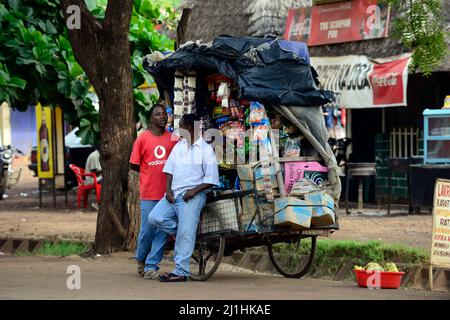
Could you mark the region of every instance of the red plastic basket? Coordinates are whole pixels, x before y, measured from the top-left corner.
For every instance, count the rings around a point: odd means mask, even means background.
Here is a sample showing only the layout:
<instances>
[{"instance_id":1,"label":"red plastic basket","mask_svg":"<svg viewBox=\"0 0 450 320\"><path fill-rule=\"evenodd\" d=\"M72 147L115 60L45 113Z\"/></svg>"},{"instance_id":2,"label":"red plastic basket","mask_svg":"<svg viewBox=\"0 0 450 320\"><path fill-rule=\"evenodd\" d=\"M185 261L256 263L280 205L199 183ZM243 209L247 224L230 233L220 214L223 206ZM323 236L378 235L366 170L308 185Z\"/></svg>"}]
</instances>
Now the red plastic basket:
<instances>
[{"instance_id":1,"label":"red plastic basket","mask_svg":"<svg viewBox=\"0 0 450 320\"><path fill-rule=\"evenodd\" d=\"M357 270L353 270L355 273L358 286L363 287L394 289L399 288L401 283L402 278L405 273L403 272L393 272L375 271Z\"/></svg>"}]
</instances>

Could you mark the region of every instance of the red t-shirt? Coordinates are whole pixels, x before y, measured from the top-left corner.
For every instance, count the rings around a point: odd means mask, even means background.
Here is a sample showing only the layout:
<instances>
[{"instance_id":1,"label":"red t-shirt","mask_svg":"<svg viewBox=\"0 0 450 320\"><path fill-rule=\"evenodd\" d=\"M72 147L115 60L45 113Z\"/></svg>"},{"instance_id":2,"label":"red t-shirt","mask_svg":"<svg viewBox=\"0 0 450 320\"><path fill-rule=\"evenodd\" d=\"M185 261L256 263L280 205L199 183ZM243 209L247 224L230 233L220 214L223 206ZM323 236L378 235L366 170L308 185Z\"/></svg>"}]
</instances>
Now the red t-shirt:
<instances>
[{"instance_id":1,"label":"red t-shirt","mask_svg":"<svg viewBox=\"0 0 450 320\"><path fill-rule=\"evenodd\" d=\"M135 164L140 166L140 196L141 200L159 200L163 197L166 190L166 175L162 171L165 164L172 150L178 139L170 133L166 131L162 136L156 136L147 130L137 138L133 146L133 150L130 159L130 164Z\"/></svg>"}]
</instances>

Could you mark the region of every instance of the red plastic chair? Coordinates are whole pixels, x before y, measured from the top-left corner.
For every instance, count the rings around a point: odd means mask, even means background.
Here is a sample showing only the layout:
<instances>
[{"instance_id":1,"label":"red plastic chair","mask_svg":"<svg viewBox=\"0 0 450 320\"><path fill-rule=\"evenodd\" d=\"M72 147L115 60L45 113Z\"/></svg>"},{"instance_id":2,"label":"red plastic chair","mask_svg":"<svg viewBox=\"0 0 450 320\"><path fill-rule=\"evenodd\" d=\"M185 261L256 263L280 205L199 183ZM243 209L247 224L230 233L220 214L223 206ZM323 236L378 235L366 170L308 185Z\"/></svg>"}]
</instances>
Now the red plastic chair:
<instances>
[{"instance_id":1,"label":"red plastic chair","mask_svg":"<svg viewBox=\"0 0 450 320\"><path fill-rule=\"evenodd\" d=\"M101 184L98 183L96 173L86 173L84 169L80 167L70 163L69 168L75 173L78 185L77 200L77 208L80 208L80 202L83 197L83 205L85 209L87 206L87 202L89 194L91 190L96 190L96 199L98 204L100 201L101 188ZM94 182L92 183L87 183L84 177L92 177Z\"/></svg>"}]
</instances>

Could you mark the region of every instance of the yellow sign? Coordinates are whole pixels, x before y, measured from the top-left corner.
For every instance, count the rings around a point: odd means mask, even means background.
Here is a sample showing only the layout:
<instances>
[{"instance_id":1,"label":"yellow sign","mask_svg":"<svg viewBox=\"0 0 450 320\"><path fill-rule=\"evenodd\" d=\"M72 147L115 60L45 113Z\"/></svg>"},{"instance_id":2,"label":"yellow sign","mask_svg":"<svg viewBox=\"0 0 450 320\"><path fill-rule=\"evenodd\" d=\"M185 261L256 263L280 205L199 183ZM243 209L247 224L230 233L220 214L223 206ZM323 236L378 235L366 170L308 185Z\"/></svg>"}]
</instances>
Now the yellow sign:
<instances>
[{"instance_id":1,"label":"yellow sign","mask_svg":"<svg viewBox=\"0 0 450 320\"><path fill-rule=\"evenodd\" d=\"M433 208L433 228L432 237L431 260L431 265L446 268L450 268L450 180L438 179L437 178L435 186Z\"/></svg>"},{"instance_id":2,"label":"yellow sign","mask_svg":"<svg viewBox=\"0 0 450 320\"><path fill-rule=\"evenodd\" d=\"M52 130L52 109L49 107L43 107L39 102L36 108L37 148L37 156L38 178L54 178L53 165Z\"/></svg>"}]
</instances>

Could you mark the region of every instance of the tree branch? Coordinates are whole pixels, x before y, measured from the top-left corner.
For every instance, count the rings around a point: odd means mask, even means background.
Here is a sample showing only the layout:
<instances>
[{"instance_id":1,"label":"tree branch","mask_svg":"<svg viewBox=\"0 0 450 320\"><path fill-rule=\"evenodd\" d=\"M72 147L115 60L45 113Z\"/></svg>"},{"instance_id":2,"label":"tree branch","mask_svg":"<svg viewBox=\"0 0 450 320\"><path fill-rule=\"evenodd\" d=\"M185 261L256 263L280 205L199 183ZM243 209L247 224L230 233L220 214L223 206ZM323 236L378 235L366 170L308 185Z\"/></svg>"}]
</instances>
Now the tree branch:
<instances>
[{"instance_id":1,"label":"tree branch","mask_svg":"<svg viewBox=\"0 0 450 320\"><path fill-rule=\"evenodd\" d=\"M81 22L80 29L69 29L68 31L71 44L73 49L74 55L76 59L86 73L96 89L98 88L101 80L101 73L98 72L98 62L97 57L101 55L92 54L92 53L101 50L100 35L102 31L102 26L96 18L90 13L85 4L84 0L61 0L61 6L66 23L71 16L71 14L67 13L68 6L75 5L80 9L80 20Z\"/></svg>"},{"instance_id":2,"label":"tree branch","mask_svg":"<svg viewBox=\"0 0 450 320\"><path fill-rule=\"evenodd\" d=\"M179 48L185 41L186 36L186 32L192 9L188 8L184 8L182 12L182 15L177 27L177 33L176 37L175 50L179 49Z\"/></svg>"}]
</instances>

